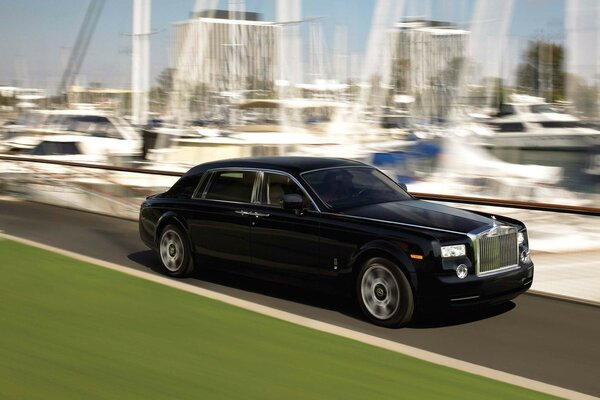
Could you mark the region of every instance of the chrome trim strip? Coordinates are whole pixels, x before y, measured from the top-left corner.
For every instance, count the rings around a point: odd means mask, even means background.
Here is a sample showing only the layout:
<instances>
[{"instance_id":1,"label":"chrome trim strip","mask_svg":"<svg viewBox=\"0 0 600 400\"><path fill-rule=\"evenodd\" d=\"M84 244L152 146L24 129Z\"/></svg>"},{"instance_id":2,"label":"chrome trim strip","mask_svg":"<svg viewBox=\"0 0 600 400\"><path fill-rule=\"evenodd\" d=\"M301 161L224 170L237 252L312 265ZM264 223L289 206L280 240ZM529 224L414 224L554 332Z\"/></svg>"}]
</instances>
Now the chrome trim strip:
<instances>
[{"instance_id":1,"label":"chrome trim strip","mask_svg":"<svg viewBox=\"0 0 600 400\"><path fill-rule=\"evenodd\" d=\"M393 221L383 220L376 219L372 218L357 216L345 214L326 212L322 212L322 214L327 215L331 215L335 216L352 218L377 222L386 223L417 228L418 228L456 234L468 236L468 233L444 229L412 224Z\"/></svg>"},{"instance_id":2,"label":"chrome trim strip","mask_svg":"<svg viewBox=\"0 0 600 400\"><path fill-rule=\"evenodd\" d=\"M197 200L201 200L209 202L225 203L242 205L243 206L252 206L255 204L244 202L232 201L228 200L212 199L195 199Z\"/></svg>"},{"instance_id":3,"label":"chrome trim strip","mask_svg":"<svg viewBox=\"0 0 600 400\"><path fill-rule=\"evenodd\" d=\"M315 172L333 169L337 169L356 168L364 168L377 169L367 164L363 164L365 165L361 165L341 166L329 167L321 168L305 171L299 174L301 176L305 174Z\"/></svg>"},{"instance_id":4,"label":"chrome trim strip","mask_svg":"<svg viewBox=\"0 0 600 400\"><path fill-rule=\"evenodd\" d=\"M262 189L264 182L264 171L260 171L258 172L259 176L258 178L259 180L259 184L256 192L256 196L254 198L254 204L259 205L263 202L262 195Z\"/></svg>"},{"instance_id":5,"label":"chrome trim strip","mask_svg":"<svg viewBox=\"0 0 600 400\"><path fill-rule=\"evenodd\" d=\"M199 193L198 192L199 190L202 186L205 181L207 181L209 174L205 172L206 173L203 173L201 178L194 191L191 197L189 198L194 199L196 199L201 198L199 197L203 195L198 196ZM205 186L203 190L203 194L205 192L206 186Z\"/></svg>"},{"instance_id":6,"label":"chrome trim strip","mask_svg":"<svg viewBox=\"0 0 600 400\"><path fill-rule=\"evenodd\" d=\"M506 272L519 268L519 264L514 264L516 265L512 265L492 270L492 271L485 272L483 273L478 273L476 270L476 275L479 277L485 277L497 274L497 273Z\"/></svg>"},{"instance_id":7,"label":"chrome trim strip","mask_svg":"<svg viewBox=\"0 0 600 400\"><path fill-rule=\"evenodd\" d=\"M472 296L459 298L449 299L452 301L461 301L475 299L481 297L478 295L474 296Z\"/></svg>"},{"instance_id":8,"label":"chrome trim strip","mask_svg":"<svg viewBox=\"0 0 600 400\"><path fill-rule=\"evenodd\" d=\"M207 171L205 172L207 175L207 182L205 186L204 187L202 194L199 198L200 199L205 199L205 197L208 191L208 189L212 184L213 179L215 174L211 171Z\"/></svg>"},{"instance_id":9,"label":"chrome trim strip","mask_svg":"<svg viewBox=\"0 0 600 400\"><path fill-rule=\"evenodd\" d=\"M258 198L260 189L262 182L262 171L257 171L253 186L251 197L251 204L255 204L259 201Z\"/></svg>"}]
</instances>

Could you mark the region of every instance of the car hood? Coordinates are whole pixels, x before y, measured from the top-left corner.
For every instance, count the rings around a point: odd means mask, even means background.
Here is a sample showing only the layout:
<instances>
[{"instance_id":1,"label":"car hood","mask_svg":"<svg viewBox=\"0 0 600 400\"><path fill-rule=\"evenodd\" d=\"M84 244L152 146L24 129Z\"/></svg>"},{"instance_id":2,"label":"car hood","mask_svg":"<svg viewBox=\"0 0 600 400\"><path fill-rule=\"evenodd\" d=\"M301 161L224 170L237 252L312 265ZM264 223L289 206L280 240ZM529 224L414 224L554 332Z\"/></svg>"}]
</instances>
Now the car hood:
<instances>
[{"instance_id":1,"label":"car hood","mask_svg":"<svg viewBox=\"0 0 600 400\"><path fill-rule=\"evenodd\" d=\"M392 202L375 204L344 210L340 214L414 225L426 228L432 228L438 230L445 230L455 232L466 233L486 225L492 225L493 220L475 213L456 208L421 200L408 200L404 201Z\"/></svg>"}]
</instances>

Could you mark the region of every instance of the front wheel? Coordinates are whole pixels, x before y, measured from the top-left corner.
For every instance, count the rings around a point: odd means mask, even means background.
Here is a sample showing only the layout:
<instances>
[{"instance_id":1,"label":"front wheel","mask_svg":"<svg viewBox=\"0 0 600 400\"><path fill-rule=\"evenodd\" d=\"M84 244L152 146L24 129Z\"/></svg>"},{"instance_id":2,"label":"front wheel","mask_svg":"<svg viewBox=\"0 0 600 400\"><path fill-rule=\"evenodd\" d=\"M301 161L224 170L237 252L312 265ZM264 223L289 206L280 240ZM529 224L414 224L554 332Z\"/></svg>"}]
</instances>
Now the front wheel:
<instances>
[{"instance_id":1,"label":"front wheel","mask_svg":"<svg viewBox=\"0 0 600 400\"><path fill-rule=\"evenodd\" d=\"M193 259L188 242L187 237L181 228L174 225L167 225L161 234L159 244L159 253L164 270L168 275L176 277L182 277L191 274L194 268Z\"/></svg>"},{"instance_id":2,"label":"front wheel","mask_svg":"<svg viewBox=\"0 0 600 400\"><path fill-rule=\"evenodd\" d=\"M396 327L406 325L412 318L414 310L414 303L412 290L408 281L397 265L384 258L376 257L368 260L363 264L357 278L356 287L359 305L366 317L372 322L378 325L388 327Z\"/></svg>"}]
</instances>

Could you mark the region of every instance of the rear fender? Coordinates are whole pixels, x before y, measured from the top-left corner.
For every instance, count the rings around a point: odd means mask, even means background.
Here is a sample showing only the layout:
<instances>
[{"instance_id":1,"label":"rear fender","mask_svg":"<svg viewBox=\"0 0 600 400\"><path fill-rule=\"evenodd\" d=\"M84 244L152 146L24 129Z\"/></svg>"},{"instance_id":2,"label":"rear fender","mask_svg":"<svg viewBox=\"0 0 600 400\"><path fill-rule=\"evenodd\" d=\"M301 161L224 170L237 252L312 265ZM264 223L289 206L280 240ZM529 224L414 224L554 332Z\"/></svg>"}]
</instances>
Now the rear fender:
<instances>
[{"instance_id":1,"label":"rear fender","mask_svg":"<svg viewBox=\"0 0 600 400\"><path fill-rule=\"evenodd\" d=\"M182 228L188 237L189 239L189 228L185 220L174 212L170 211L162 215L157 222L154 234L155 240L157 243L159 240L160 234L166 225L173 224L177 225Z\"/></svg>"}]
</instances>

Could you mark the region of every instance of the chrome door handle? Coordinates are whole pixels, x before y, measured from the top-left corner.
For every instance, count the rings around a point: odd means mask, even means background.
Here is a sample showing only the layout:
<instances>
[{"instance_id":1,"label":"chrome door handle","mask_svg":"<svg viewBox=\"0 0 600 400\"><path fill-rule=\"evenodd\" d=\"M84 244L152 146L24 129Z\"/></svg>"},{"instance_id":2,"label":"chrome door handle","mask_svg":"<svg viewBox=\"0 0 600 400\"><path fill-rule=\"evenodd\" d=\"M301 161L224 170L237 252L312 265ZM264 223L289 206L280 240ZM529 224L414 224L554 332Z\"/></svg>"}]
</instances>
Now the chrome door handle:
<instances>
[{"instance_id":1,"label":"chrome door handle","mask_svg":"<svg viewBox=\"0 0 600 400\"><path fill-rule=\"evenodd\" d=\"M267 213L261 213L252 211L238 210L234 212L237 213L241 215L249 215L257 217L267 217L271 215Z\"/></svg>"},{"instance_id":2,"label":"chrome door handle","mask_svg":"<svg viewBox=\"0 0 600 400\"><path fill-rule=\"evenodd\" d=\"M250 212L247 214L257 217L267 217L271 214L265 213L254 212Z\"/></svg>"}]
</instances>

